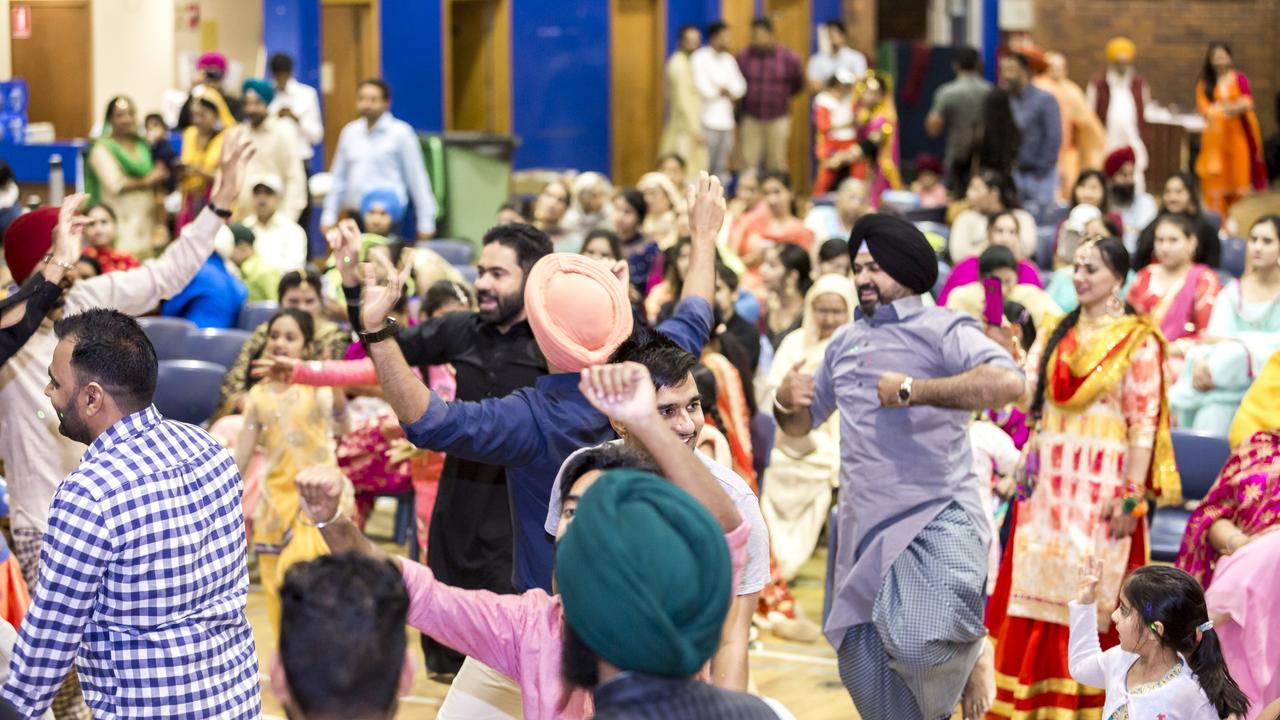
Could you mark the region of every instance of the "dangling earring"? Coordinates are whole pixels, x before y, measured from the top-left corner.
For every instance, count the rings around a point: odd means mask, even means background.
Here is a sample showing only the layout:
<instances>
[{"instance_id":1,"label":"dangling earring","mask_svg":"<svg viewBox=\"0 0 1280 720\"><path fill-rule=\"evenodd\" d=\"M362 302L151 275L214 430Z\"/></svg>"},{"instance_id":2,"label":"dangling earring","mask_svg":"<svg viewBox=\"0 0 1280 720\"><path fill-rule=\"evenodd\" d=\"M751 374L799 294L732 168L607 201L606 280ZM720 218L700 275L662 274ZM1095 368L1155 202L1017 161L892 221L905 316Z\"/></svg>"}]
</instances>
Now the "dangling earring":
<instances>
[{"instance_id":1,"label":"dangling earring","mask_svg":"<svg viewBox=\"0 0 1280 720\"><path fill-rule=\"evenodd\" d=\"M1108 313L1114 317L1118 317L1123 315L1125 311L1124 302L1121 297L1120 290L1116 289L1108 300L1106 306Z\"/></svg>"}]
</instances>

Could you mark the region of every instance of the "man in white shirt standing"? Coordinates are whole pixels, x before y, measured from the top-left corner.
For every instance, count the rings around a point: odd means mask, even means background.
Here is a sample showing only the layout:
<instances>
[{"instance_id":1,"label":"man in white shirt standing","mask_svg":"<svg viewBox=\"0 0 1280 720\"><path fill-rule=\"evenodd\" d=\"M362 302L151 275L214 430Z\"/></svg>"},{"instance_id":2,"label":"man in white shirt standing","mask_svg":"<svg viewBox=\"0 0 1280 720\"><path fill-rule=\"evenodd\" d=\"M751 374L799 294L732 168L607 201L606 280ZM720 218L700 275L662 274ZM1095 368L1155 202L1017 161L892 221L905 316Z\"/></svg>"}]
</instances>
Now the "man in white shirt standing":
<instances>
[{"instance_id":1,"label":"man in white shirt standing","mask_svg":"<svg viewBox=\"0 0 1280 720\"><path fill-rule=\"evenodd\" d=\"M690 58L694 85L702 100L700 119L709 157L709 172L726 185L729 179L729 159L733 149L735 125L734 103L746 93L746 81L730 49L728 25L722 22L714 22L705 29L708 44L693 52Z\"/></svg>"},{"instance_id":2,"label":"man in white shirt standing","mask_svg":"<svg viewBox=\"0 0 1280 720\"><path fill-rule=\"evenodd\" d=\"M422 149L414 128L390 114L391 92L386 82L376 78L363 80L357 89L357 109L360 116L343 128L331 162L332 188L325 201L320 223L324 234L338 222L340 210L357 210L365 193L373 188L390 188L405 202L412 202L416 219L417 239L429 239L435 235L437 205L426 169ZM403 233L408 240L410 230L406 228Z\"/></svg>"},{"instance_id":3,"label":"man in white shirt standing","mask_svg":"<svg viewBox=\"0 0 1280 720\"><path fill-rule=\"evenodd\" d=\"M270 60L269 67L276 95L269 105L269 111L272 116L287 122L296 130L298 155L307 163L314 157L314 146L324 141L324 130L319 99L316 89L297 81L293 76L293 59L284 53L275 53Z\"/></svg>"},{"instance_id":4,"label":"man in white shirt standing","mask_svg":"<svg viewBox=\"0 0 1280 720\"><path fill-rule=\"evenodd\" d=\"M811 91L815 93L824 89L839 68L847 70L857 78L864 76L868 69L867 58L860 52L848 46L846 27L839 21L832 20L819 26L819 47L817 52L810 57L806 73Z\"/></svg>"},{"instance_id":5,"label":"man in white shirt standing","mask_svg":"<svg viewBox=\"0 0 1280 720\"><path fill-rule=\"evenodd\" d=\"M307 236L303 228L281 209L282 183L277 175L265 174L256 177L249 183L252 195L253 212L241 223L254 232L254 252L282 274L302 269L306 262L308 246Z\"/></svg>"},{"instance_id":6,"label":"man in white shirt standing","mask_svg":"<svg viewBox=\"0 0 1280 720\"><path fill-rule=\"evenodd\" d=\"M250 177L274 176L278 181L279 211L292 221L298 220L308 203L308 189L304 161L299 151L294 132L289 128L288 123L269 116L269 104L274 100L275 92L273 86L263 79L251 78L243 81L242 98L245 120L243 126L256 151L247 170ZM234 211L234 217L243 218L254 212L253 188L246 186L242 190Z\"/></svg>"}]
</instances>

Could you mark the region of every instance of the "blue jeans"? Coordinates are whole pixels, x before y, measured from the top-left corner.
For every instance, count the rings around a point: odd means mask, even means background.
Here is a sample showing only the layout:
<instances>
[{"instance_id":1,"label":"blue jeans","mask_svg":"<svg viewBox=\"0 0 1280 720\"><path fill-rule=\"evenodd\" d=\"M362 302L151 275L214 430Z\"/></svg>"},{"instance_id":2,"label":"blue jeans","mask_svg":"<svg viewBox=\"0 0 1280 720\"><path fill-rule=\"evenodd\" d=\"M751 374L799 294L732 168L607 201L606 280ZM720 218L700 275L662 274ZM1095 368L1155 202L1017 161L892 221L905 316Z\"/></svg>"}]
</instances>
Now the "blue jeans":
<instances>
[{"instance_id":1,"label":"blue jeans","mask_svg":"<svg viewBox=\"0 0 1280 720\"><path fill-rule=\"evenodd\" d=\"M1038 221L1045 216L1047 212L1056 206L1055 196L1058 183L1057 170L1056 166L1047 172L1037 173L1020 170L1015 170L1013 178L1024 207Z\"/></svg>"}]
</instances>

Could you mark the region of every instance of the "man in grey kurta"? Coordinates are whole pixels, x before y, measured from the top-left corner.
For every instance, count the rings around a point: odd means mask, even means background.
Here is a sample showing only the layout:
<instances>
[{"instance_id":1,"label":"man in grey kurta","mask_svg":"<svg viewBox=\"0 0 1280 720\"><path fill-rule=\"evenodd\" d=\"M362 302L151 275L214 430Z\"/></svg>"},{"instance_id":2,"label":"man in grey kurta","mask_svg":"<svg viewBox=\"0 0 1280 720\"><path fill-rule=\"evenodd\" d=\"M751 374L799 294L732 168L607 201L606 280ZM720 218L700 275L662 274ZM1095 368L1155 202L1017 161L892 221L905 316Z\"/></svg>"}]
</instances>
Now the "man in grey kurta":
<instances>
[{"instance_id":1,"label":"man in grey kurta","mask_svg":"<svg viewBox=\"0 0 1280 720\"><path fill-rule=\"evenodd\" d=\"M1021 396L1026 380L1007 350L986 334L1008 341L1001 329L986 331L970 317L942 308L925 307L920 296L937 281L937 261L925 237L909 222L883 215L867 215L856 223L849 242L860 303L854 322L839 329L814 376L791 372L778 390L774 411L784 433L802 436L839 410L841 453L838 543L833 580L834 598L824 631L837 650L842 678L864 720L949 717L964 693L965 717L980 716L994 695L994 674L982 624L990 524L982 495L985 489L973 471L967 430L974 410L1005 405Z\"/></svg>"}]
</instances>

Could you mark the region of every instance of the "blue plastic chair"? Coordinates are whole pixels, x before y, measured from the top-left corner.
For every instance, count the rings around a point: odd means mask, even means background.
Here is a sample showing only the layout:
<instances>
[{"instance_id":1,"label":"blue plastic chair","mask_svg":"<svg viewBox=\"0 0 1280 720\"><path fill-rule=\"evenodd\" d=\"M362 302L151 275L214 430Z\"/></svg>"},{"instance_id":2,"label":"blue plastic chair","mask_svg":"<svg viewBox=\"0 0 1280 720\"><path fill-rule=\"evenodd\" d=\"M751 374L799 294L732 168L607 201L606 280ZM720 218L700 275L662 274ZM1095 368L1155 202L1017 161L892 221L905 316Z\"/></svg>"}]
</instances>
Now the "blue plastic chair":
<instances>
[{"instance_id":1,"label":"blue plastic chair","mask_svg":"<svg viewBox=\"0 0 1280 720\"><path fill-rule=\"evenodd\" d=\"M1222 241L1221 246L1220 267L1235 278L1241 278L1245 268L1246 242L1243 238L1229 237Z\"/></svg>"},{"instance_id":2,"label":"blue plastic chair","mask_svg":"<svg viewBox=\"0 0 1280 720\"><path fill-rule=\"evenodd\" d=\"M244 344L252 336L249 331L237 329L206 328L194 330L185 336L180 359L200 360L222 365L229 369L235 362Z\"/></svg>"},{"instance_id":3,"label":"blue plastic chair","mask_svg":"<svg viewBox=\"0 0 1280 720\"><path fill-rule=\"evenodd\" d=\"M939 224L946 224L946 207L932 208L922 208L916 207L904 212L905 219L912 223L929 222Z\"/></svg>"},{"instance_id":4,"label":"blue plastic chair","mask_svg":"<svg viewBox=\"0 0 1280 720\"><path fill-rule=\"evenodd\" d=\"M1036 230L1037 243L1035 253L1035 262L1042 269L1052 271L1056 241L1056 224L1052 226L1039 225Z\"/></svg>"},{"instance_id":5,"label":"blue plastic chair","mask_svg":"<svg viewBox=\"0 0 1280 720\"><path fill-rule=\"evenodd\" d=\"M279 309L278 303L274 301L255 301L243 305L238 318L237 328L251 332L271 318Z\"/></svg>"},{"instance_id":6,"label":"blue plastic chair","mask_svg":"<svg viewBox=\"0 0 1280 720\"><path fill-rule=\"evenodd\" d=\"M838 505L833 505L829 514L827 529L828 537L828 548L824 586L824 594L822 624L824 628L834 600L834 576L838 545Z\"/></svg>"},{"instance_id":7,"label":"blue plastic chair","mask_svg":"<svg viewBox=\"0 0 1280 720\"><path fill-rule=\"evenodd\" d=\"M756 471L760 487L763 487L765 469L768 467L777 429L773 416L766 412L757 412L751 419L749 423L749 432L753 449L753 469Z\"/></svg>"},{"instance_id":8,"label":"blue plastic chair","mask_svg":"<svg viewBox=\"0 0 1280 720\"><path fill-rule=\"evenodd\" d=\"M452 265L469 265L474 258L474 246L469 242L451 239L420 240L415 247L432 250Z\"/></svg>"},{"instance_id":9,"label":"blue plastic chair","mask_svg":"<svg viewBox=\"0 0 1280 720\"><path fill-rule=\"evenodd\" d=\"M157 384L154 402L163 417L202 426L211 418L219 405L221 384L226 368L218 364L195 360L166 360L159 363Z\"/></svg>"},{"instance_id":10,"label":"blue plastic chair","mask_svg":"<svg viewBox=\"0 0 1280 720\"><path fill-rule=\"evenodd\" d=\"M1182 481L1184 501L1197 501L1204 498L1215 481L1230 455L1230 445L1225 437L1204 434L1182 429L1173 429L1171 433L1175 458ZM1184 506L1158 507L1152 514L1150 529L1150 546L1152 559L1163 562L1171 562L1176 558L1191 512Z\"/></svg>"},{"instance_id":11,"label":"blue plastic chair","mask_svg":"<svg viewBox=\"0 0 1280 720\"><path fill-rule=\"evenodd\" d=\"M189 320L183 318L154 316L137 318L138 323L154 347L158 360L170 360L183 358L182 351L184 339L189 332L196 330L197 326Z\"/></svg>"}]
</instances>

